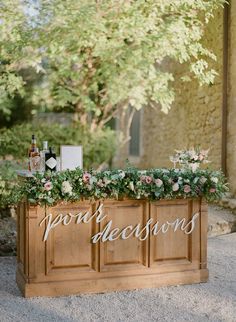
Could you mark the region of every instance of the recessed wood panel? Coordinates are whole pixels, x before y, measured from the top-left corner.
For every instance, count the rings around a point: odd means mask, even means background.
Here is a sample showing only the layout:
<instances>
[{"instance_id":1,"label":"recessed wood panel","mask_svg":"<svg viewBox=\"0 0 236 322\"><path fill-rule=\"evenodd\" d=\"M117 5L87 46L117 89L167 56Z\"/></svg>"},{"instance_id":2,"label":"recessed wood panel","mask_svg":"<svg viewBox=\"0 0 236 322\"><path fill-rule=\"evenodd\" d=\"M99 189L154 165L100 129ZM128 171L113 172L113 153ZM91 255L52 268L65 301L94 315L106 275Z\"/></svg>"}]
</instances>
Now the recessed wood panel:
<instances>
[{"instance_id":1,"label":"recessed wood panel","mask_svg":"<svg viewBox=\"0 0 236 322\"><path fill-rule=\"evenodd\" d=\"M200 252L199 251L200 244L199 231L199 222L200 218L196 218L194 231L190 234L187 234L179 228L175 232L171 225L165 233L161 229L156 236L151 233L150 242L150 267L155 267L161 270L167 269L173 272L178 266L186 266L186 270L195 266L197 260L199 261ZM192 218L192 217L198 210L193 208L193 202L188 200L178 200L174 201L164 201L151 203L151 210L150 215L153 220L153 224L158 223L159 227L166 223L173 223L177 219L185 219L186 225Z\"/></svg>"},{"instance_id":2,"label":"recessed wood panel","mask_svg":"<svg viewBox=\"0 0 236 322\"><path fill-rule=\"evenodd\" d=\"M137 268L145 268L147 264L147 259L148 239L144 241L141 241L136 237L132 235L126 240L120 238L112 241L100 242L100 263L101 271L122 270ZM148 209L146 202L140 201L131 200L127 201L120 201L114 202L104 201L104 213L106 217L100 225L100 231L102 231L109 221L112 221L111 231L114 228L118 228L121 230L128 226L134 227L140 223L142 228L145 225L148 218Z\"/></svg>"},{"instance_id":3,"label":"recessed wood panel","mask_svg":"<svg viewBox=\"0 0 236 322\"><path fill-rule=\"evenodd\" d=\"M26 217L27 211L24 206L26 206L24 202L20 202L17 208L17 258L18 266L22 271L25 275L26 273L26 257L25 259L26 251Z\"/></svg>"},{"instance_id":4,"label":"recessed wood panel","mask_svg":"<svg viewBox=\"0 0 236 322\"><path fill-rule=\"evenodd\" d=\"M25 218L25 203L21 202L18 209L19 213L18 218L18 226L19 248L17 249L18 253L18 258L20 263L21 262L23 264L25 260L25 235L26 237L25 231L25 227L26 223Z\"/></svg>"},{"instance_id":5,"label":"recessed wood panel","mask_svg":"<svg viewBox=\"0 0 236 322\"><path fill-rule=\"evenodd\" d=\"M46 240L47 274L60 274L64 271L68 270L90 271L96 269L96 245L91 243L91 236L97 232L96 220L92 220L88 223L76 223L76 219L74 217L69 225L63 225L62 223L55 227L50 233L47 242ZM59 214L65 215L69 213L73 215L80 213L84 214L89 211L92 216L94 209L91 204L82 202L84 203L77 203L74 207L70 206L54 207L48 210L52 213L54 218Z\"/></svg>"}]
</instances>

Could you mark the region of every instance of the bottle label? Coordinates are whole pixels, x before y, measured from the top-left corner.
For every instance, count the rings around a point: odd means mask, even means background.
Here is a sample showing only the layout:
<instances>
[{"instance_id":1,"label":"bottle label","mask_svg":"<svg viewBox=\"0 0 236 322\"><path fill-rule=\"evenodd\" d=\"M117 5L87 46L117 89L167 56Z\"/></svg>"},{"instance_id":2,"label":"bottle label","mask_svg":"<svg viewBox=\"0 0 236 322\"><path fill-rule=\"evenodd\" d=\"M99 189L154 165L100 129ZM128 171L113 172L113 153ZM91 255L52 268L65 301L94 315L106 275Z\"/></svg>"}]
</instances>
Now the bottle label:
<instances>
[{"instance_id":1,"label":"bottle label","mask_svg":"<svg viewBox=\"0 0 236 322\"><path fill-rule=\"evenodd\" d=\"M55 168L57 164L57 162L55 158L51 157L51 158L47 160L45 164L51 169Z\"/></svg>"},{"instance_id":2,"label":"bottle label","mask_svg":"<svg viewBox=\"0 0 236 322\"><path fill-rule=\"evenodd\" d=\"M30 157L30 167L31 171L39 171L40 169L40 165L41 161L40 157L36 155L37 156L34 156Z\"/></svg>"}]
</instances>

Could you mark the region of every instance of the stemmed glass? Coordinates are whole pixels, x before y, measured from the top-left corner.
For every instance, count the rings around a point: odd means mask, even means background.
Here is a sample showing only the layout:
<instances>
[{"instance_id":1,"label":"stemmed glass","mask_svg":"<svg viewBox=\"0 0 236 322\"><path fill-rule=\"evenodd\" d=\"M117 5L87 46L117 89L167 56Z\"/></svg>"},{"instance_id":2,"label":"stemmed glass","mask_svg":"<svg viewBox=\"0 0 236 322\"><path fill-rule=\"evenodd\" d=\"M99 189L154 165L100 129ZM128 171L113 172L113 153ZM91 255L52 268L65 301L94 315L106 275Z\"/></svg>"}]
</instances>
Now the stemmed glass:
<instances>
[{"instance_id":1,"label":"stemmed glass","mask_svg":"<svg viewBox=\"0 0 236 322\"><path fill-rule=\"evenodd\" d=\"M174 170L176 168L176 164L179 160L179 158L175 155L169 157L170 161L174 164Z\"/></svg>"}]
</instances>

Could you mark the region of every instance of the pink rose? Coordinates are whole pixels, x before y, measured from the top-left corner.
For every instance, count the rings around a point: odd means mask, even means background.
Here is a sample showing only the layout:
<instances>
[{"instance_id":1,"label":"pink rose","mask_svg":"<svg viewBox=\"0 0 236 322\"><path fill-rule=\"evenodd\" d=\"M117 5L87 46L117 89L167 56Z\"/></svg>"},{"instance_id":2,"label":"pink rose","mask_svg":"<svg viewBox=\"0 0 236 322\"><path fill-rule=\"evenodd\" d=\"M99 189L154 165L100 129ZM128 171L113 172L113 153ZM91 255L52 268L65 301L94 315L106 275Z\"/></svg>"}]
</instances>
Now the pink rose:
<instances>
[{"instance_id":1,"label":"pink rose","mask_svg":"<svg viewBox=\"0 0 236 322\"><path fill-rule=\"evenodd\" d=\"M83 182L87 184L88 183L89 183L91 176L92 175L86 172L83 174Z\"/></svg>"},{"instance_id":2,"label":"pink rose","mask_svg":"<svg viewBox=\"0 0 236 322\"><path fill-rule=\"evenodd\" d=\"M172 187L173 192L174 191L178 191L179 189L179 184L178 183L174 183Z\"/></svg>"},{"instance_id":3,"label":"pink rose","mask_svg":"<svg viewBox=\"0 0 236 322\"><path fill-rule=\"evenodd\" d=\"M148 176L146 176L146 180L145 180L147 184L150 184L152 181L152 177Z\"/></svg>"},{"instance_id":4,"label":"pink rose","mask_svg":"<svg viewBox=\"0 0 236 322\"><path fill-rule=\"evenodd\" d=\"M140 178L140 179L143 183L150 184L152 181L152 177L150 176L142 175Z\"/></svg>"},{"instance_id":5,"label":"pink rose","mask_svg":"<svg viewBox=\"0 0 236 322\"><path fill-rule=\"evenodd\" d=\"M155 180L155 184L159 187L161 187L163 185L163 181L162 180L158 178L158 179Z\"/></svg>"},{"instance_id":6,"label":"pink rose","mask_svg":"<svg viewBox=\"0 0 236 322\"><path fill-rule=\"evenodd\" d=\"M210 188L209 192L210 190L210 193L212 193L216 192L216 189L214 188Z\"/></svg>"},{"instance_id":7,"label":"pink rose","mask_svg":"<svg viewBox=\"0 0 236 322\"><path fill-rule=\"evenodd\" d=\"M184 191L185 193L189 193L191 191L191 187L188 185L184 185Z\"/></svg>"},{"instance_id":8,"label":"pink rose","mask_svg":"<svg viewBox=\"0 0 236 322\"><path fill-rule=\"evenodd\" d=\"M44 184L44 188L47 192L48 191L52 190L53 186L51 182L49 181L48 181Z\"/></svg>"}]
</instances>

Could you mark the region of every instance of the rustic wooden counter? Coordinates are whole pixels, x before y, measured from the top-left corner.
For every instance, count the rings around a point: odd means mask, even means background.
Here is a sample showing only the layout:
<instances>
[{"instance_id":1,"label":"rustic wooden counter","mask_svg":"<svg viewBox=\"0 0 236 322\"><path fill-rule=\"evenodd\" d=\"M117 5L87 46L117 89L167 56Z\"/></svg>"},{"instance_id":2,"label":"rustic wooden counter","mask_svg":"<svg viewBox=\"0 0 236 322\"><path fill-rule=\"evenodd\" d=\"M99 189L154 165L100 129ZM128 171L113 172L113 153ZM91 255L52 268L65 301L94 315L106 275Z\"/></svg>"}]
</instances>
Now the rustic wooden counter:
<instances>
[{"instance_id":1,"label":"rustic wooden counter","mask_svg":"<svg viewBox=\"0 0 236 322\"><path fill-rule=\"evenodd\" d=\"M204 282L208 280L207 257L207 205L200 199L187 199L163 200L154 202L127 199L127 200L84 201L73 203L59 203L53 207L32 206L25 202L21 202L18 207L18 248L17 283L25 297L40 296L53 296L123 290Z\"/></svg>"}]
</instances>

